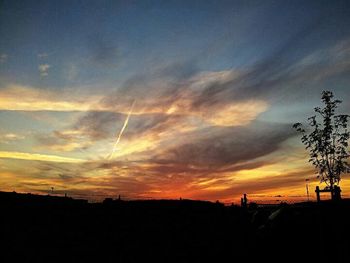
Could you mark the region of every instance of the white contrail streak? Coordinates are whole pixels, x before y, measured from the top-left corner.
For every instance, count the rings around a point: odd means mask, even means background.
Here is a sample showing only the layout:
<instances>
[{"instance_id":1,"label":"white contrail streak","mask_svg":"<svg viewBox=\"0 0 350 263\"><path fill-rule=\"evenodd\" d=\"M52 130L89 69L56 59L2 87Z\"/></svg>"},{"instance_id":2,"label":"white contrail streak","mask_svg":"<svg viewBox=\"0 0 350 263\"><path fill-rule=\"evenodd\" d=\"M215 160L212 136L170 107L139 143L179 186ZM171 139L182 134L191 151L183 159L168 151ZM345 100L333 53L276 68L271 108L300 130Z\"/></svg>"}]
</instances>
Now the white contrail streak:
<instances>
[{"instance_id":1,"label":"white contrail streak","mask_svg":"<svg viewBox=\"0 0 350 263\"><path fill-rule=\"evenodd\" d=\"M117 139L115 143L112 151L108 158L109 160L112 159L115 152L117 148L117 146L119 143L122 135L125 129L126 128L129 121L130 116L132 112L135 102L135 99L132 104L129 112L119 133Z\"/></svg>"}]
</instances>

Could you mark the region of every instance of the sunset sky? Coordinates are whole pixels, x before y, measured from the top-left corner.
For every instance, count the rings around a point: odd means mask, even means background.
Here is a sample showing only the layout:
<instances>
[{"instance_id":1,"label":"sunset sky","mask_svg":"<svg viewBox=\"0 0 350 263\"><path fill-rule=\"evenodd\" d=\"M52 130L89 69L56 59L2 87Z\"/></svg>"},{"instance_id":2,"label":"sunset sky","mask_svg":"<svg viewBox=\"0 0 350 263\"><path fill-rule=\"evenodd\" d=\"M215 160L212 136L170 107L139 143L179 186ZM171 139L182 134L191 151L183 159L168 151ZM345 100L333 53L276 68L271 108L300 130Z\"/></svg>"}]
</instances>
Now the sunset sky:
<instances>
[{"instance_id":1,"label":"sunset sky","mask_svg":"<svg viewBox=\"0 0 350 263\"><path fill-rule=\"evenodd\" d=\"M348 1L82 1L32 1L0 0L0 190L48 194L54 186L54 193L95 200L121 195L126 198L186 198L230 202L236 202L244 192L253 200L290 200L306 198L305 180L309 179L311 198L318 181L299 137L291 127L294 122L304 122L313 112L313 108L320 105L321 90L331 90L342 101L340 113L350 114L350 5ZM350 195L350 178L345 177L341 184L344 195Z\"/></svg>"}]
</instances>

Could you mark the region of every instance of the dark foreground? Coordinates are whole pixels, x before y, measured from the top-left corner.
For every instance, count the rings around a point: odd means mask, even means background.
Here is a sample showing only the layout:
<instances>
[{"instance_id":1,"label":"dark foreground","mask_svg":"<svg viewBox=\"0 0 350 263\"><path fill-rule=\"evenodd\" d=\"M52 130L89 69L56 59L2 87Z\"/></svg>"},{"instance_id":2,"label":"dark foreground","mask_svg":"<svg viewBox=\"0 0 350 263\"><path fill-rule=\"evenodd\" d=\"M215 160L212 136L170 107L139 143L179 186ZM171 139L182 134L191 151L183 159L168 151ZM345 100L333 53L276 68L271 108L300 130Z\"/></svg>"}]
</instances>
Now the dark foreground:
<instances>
[{"instance_id":1,"label":"dark foreground","mask_svg":"<svg viewBox=\"0 0 350 263\"><path fill-rule=\"evenodd\" d=\"M237 207L227 207L215 203L185 200L149 201L117 201L100 204L91 204L74 199L0 192L0 205L1 217L0 222L1 254L2 262L91 262L252 262L341 262L350 262L350 202L344 201L338 204L324 203L318 205L314 203L265 207L252 207L248 209Z\"/></svg>"}]
</instances>

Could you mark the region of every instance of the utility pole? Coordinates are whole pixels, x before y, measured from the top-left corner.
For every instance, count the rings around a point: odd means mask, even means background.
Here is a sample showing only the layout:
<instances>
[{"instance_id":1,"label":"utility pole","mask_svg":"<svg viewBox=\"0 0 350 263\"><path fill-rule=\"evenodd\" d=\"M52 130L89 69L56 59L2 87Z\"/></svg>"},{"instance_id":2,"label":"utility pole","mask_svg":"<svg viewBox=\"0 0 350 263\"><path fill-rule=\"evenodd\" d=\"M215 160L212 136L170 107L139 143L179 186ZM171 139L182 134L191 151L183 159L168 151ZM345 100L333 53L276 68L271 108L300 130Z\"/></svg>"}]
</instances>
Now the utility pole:
<instances>
[{"instance_id":1,"label":"utility pole","mask_svg":"<svg viewBox=\"0 0 350 263\"><path fill-rule=\"evenodd\" d=\"M309 179L304 180L306 181L306 189L307 197L308 203L310 201L309 196L309 188L308 183Z\"/></svg>"}]
</instances>

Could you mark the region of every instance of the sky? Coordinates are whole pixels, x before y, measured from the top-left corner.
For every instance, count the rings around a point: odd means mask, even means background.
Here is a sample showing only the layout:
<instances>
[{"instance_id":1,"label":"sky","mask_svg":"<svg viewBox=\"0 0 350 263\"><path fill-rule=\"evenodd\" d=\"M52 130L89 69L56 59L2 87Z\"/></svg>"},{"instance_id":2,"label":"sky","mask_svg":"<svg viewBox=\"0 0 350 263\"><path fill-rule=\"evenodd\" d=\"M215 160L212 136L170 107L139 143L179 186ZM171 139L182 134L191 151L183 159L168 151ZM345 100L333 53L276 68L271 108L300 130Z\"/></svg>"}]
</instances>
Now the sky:
<instances>
[{"instance_id":1,"label":"sky","mask_svg":"<svg viewBox=\"0 0 350 263\"><path fill-rule=\"evenodd\" d=\"M63 195L95 201L120 195L126 199L171 198L185 198L236 203L244 192L253 201L306 200L306 178L313 199L315 186L319 183L298 135L291 127L294 122L305 122L313 113L313 108L319 105L322 90L331 90L342 102L339 112L350 114L350 5L348 1L145 1L34 1L0 0L0 190ZM350 194L350 178L346 174L341 183L344 195Z\"/></svg>"}]
</instances>

